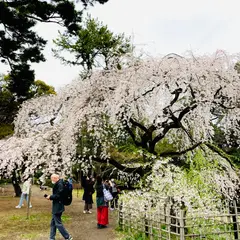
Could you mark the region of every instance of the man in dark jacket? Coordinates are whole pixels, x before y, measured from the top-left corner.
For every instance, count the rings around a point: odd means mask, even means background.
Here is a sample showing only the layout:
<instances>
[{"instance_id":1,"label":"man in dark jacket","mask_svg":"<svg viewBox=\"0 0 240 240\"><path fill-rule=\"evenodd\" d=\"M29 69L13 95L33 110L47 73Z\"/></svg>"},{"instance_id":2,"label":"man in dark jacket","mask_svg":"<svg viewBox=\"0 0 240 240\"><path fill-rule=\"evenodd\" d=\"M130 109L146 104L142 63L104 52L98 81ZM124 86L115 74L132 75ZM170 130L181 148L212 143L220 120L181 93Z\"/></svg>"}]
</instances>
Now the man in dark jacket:
<instances>
[{"instance_id":1,"label":"man in dark jacket","mask_svg":"<svg viewBox=\"0 0 240 240\"><path fill-rule=\"evenodd\" d=\"M65 209L63 203L61 202L61 198L63 191L63 181L57 174L53 174L52 176L51 174L51 180L54 185L53 190L53 194L51 195L47 195L46 198L47 199L52 201L52 216L51 225L50 236L50 240L55 240L56 230L57 228L59 231L66 240L71 240L73 239L69 234L64 227L62 223L61 216Z\"/></svg>"}]
</instances>

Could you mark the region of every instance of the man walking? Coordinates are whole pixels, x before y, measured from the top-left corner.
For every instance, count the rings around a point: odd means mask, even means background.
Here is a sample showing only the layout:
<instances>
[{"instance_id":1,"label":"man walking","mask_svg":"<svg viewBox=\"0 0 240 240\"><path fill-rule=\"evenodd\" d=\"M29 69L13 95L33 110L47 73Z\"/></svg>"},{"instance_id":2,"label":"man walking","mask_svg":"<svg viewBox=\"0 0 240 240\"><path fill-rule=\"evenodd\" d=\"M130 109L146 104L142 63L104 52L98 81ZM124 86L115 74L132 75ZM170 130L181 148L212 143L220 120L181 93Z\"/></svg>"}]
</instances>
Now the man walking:
<instances>
[{"instance_id":1,"label":"man walking","mask_svg":"<svg viewBox=\"0 0 240 240\"><path fill-rule=\"evenodd\" d=\"M64 211L65 210L64 205L61 201L61 199L63 191L64 186L63 185L63 180L56 174L52 174L51 176L51 180L54 185L53 189L53 193L54 194L45 196L46 198L47 199L52 201L52 216L50 234L50 240L55 240L56 233L56 229L58 229L60 233L61 233L65 240L71 240L73 239L69 234L63 225L62 222L61 218L62 214Z\"/></svg>"}]
</instances>

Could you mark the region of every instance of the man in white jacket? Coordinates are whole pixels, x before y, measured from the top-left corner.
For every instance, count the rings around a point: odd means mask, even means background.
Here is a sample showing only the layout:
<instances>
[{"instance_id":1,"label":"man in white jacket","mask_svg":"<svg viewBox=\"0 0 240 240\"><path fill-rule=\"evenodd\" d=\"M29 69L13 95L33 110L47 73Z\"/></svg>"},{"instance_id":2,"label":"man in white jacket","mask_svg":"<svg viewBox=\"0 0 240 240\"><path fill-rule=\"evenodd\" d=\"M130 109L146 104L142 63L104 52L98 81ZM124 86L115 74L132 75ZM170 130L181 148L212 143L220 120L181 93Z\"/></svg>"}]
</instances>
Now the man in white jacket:
<instances>
[{"instance_id":1,"label":"man in white jacket","mask_svg":"<svg viewBox=\"0 0 240 240\"><path fill-rule=\"evenodd\" d=\"M28 205L29 197L30 190L31 184L31 180L33 179L29 178L26 180L25 180L23 184L21 197L19 203L16 207L16 208L20 208L24 205L23 204L24 199L25 199ZM30 208L32 208L31 202L29 205Z\"/></svg>"}]
</instances>

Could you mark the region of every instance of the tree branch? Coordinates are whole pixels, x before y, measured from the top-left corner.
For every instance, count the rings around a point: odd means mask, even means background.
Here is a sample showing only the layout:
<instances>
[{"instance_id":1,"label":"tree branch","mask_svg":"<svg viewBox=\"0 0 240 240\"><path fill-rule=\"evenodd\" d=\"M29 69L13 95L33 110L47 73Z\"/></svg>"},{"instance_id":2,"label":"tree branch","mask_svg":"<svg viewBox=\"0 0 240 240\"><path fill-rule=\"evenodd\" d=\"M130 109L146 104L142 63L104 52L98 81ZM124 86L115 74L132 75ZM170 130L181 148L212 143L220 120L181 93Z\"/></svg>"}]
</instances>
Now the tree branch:
<instances>
[{"instance_id":1,"label":"tree branch","mask_svg":"<svg viewBox=\"0 0 240 240\"><path fill-rule=\"evenodd\" d=\"M115 160L111 158L107 160L109 161L108 162L115 167L120 170L127 173L136 173L140 175L141 177L145 175L144 174L152 170L152 166L147 165L146 167L142 166L138 167L127 167L121 164ZM91 159L94 161L99 163L103 163L107 164L106 159L103 159L96 157Z\"/></svg>"},{"instance_id":2,"label":"tree branch","mask_svg":"<svg viewBox=\"0 0 240 240\"><path fill-rule=\"evenodd\" d=\"M146 133L147 132L147 128L142 125L131 118L130 119L130 123L138 127Z\"/></svg>"},{"instance_id":3,"label":"tree branch","mask_svg":"<svg viewBox=\"0 0 240 240\"><path fill-rule=\"evenodd\" d=\"M227 160L233 169L235 167L234 164L233 164L231 159L230 156L221 149L220 149L216 146L210 143L205 143L205 144L209 149L218 154L223 158Z\"/></svg>"},{"instance_id":4,"label":"tree branch","mask_svg":"<svg viewBox=\"0 0 240 240\"><path fill-rule=\"evenodd\" d=\"M193 150L202 144L202 142L198 142L200 143L197 143L190 147L182 151L176 152L173 151L169 152L164 152L159 155L161 157L170 157L179 156Z\"/></svg>"},{"instance_id":5,"label":"tree branch","mask_svg":"<svg viewBox=\"0 0 240 240\"><path fill-rule=\"evenodd\" d=\"M175 90L170 94L175 94L175 95L174 99L170 102L170 106L171 106L177 101L179 97L182 92L182 88L179 88Z\"/></svg>"},{"instance_id":6,"label":"tree branch","mask_svg":"<svg viewBox=\"0 0 240 240\"><path fill-rule=\"evenodd\" d=\"M137 142L135 135L128 125L126 123L125 129L129 134L136 145L137 146L141 146L141 144L138 140Z\"/></svg>"}]
</instances>

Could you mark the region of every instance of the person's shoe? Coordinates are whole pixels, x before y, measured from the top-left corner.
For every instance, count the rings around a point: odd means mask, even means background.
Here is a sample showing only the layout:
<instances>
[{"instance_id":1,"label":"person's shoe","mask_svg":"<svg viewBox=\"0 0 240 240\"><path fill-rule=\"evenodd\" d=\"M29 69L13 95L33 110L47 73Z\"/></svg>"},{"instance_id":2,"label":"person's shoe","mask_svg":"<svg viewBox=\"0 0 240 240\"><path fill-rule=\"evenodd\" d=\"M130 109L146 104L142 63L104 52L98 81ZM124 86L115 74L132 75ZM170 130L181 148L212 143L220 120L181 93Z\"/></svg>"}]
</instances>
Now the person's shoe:
<instances>
[{"instance_id":1,"label":"person's shoe","mask_svg":"<svg viewBox=\"0 0 240 240\"><path fill-rule=\"evenodd\" d=\"M30 205L29 208L32 208L32 205Z\"/></svg>"},{"instance_id":2,"label":"person's shoe","mask_svg":"<svg viewBox=\"0 0 240 240\"><path fill-rule=\"evenodd\" d=\"M115 210L113 209L115 208L110 208L111 211Z\"/></svg>"},{"instance_id":3,"label":"person's shoe","mask_svg":"<svg viewBox=\"0 0 240 240\"><path fill-rule=\"evenodd\" d=\"M101 224L97 224L97 228L100 229L102 229L102 225Z\"/></svg>"},{"instance_id":4,"label":"person's shoe","mask_svg":"<svg viewBox=\"0 0 240 240\"><path fill-rule=\"evenodd\" d=\"M65 240L73 240L73 237L71 236L70 235L68 239Z\"/></svg>"},{"instance_id":5,"label":"person's shoe","mask_svg":"<svg viewBox=\"0 0 240 240\"><path fill-rule=\"evenodd\" d=\"M91 214L93 212L89 211L87 213Z\"/></svg>"},{"instance_id":6,"label":"person's shoe","mask_svg":"<svg viewBox=\"0 0 240 240\"><path fill-rule=\"evenodd\" d=\"M14 208L20 209L22 207L18 205Z\"/></svg>"},{"instance_id":7,"label":"person's shoe","mask_svg":"<svg viewBox=\"0 0 240 240\"><path fill-rule=\"evenodd\" d=\"M88 212L84 210L83 213L86 214Z\"/></svg>"}]
</instances>

